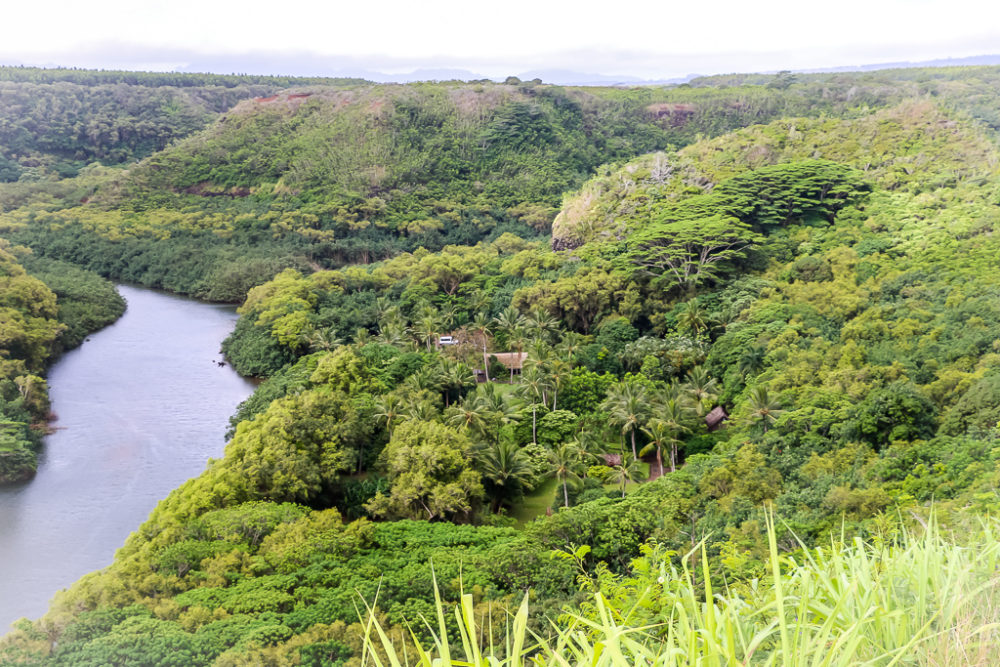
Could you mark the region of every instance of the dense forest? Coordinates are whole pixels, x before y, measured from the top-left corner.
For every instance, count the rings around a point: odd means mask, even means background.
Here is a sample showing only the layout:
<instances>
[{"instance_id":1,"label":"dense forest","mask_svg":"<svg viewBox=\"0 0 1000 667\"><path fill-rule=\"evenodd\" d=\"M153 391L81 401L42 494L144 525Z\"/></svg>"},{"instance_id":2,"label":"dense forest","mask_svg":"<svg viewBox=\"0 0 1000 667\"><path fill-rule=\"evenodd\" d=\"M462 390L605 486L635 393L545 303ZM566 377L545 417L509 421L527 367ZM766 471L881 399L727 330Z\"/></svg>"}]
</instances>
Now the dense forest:
<instances>
[{"instance_id":1,"label":"dense forest","mask_svg":"<svg viewBox=\"0 0 1000 667\"><path fill-rule=\"evenodd\" d=\"M96 274L240 305L240 319L223 348L237 371L264 380L233 417L226 453L163 500L106 567L58 595L45 618L21 622L0 644L3 665L361 665L414 663L419 650L483 665L481 652L516 665L524 654L554 664L905 664L987 664L997 644L996 524L1000 415L1000 236L994 233L1000 200L996 67L826 75L711 77L668 88L564 88L519 81L374 86L350 82L126 77L124 73L0 72L0 84L29 97L35 86L78 86L91 92L46 91L81 103L45 107L43 128L80 115L106 116L102 89L124 85L134 100L201 100L174 115L146 106L161 145L124 133L72 149L81 167L60 171L70 156L39 135L10 148L18 133L0 133L0 145L17 176L0 187L4 325L5 437L28 443L47 406L31 394L49 357L105 322L84 304L110 303Z\"/></svg>"}]
</instances>

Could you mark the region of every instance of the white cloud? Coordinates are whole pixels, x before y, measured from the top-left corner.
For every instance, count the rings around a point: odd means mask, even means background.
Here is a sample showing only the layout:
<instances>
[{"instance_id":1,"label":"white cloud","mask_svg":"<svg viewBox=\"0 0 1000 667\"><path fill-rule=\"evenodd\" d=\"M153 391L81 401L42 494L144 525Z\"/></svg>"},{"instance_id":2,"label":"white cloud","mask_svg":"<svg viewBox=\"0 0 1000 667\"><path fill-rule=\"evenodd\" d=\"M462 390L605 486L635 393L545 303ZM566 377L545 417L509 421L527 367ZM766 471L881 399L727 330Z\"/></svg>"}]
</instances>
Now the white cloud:
<instances>
[{"instance_id":1,"label":"white cloud","mask_svg":"<svg viewBox=\"0 0 1000 667\"><path fill-rule=\"evenodd\" d=\"M98 51L114 59L116 43L122 56L135 49L224 54L293 52L356 58L362 61L392 60L406 66L460 66L496 74L536 67L569 67L607 73L631 73L643 76L668 76L691 71L796 68L963 56L1000 51L1000 10L979 0L843 0L837 3L810 3L799 0L684 2L637 0L621 3L602 2L591 8L579 1L511 0L500 4L450 0L359 2L301 0L218 2L209 0L48 2L41 0L5 7L2 18L8 29L0 46L2 60L91 65L85 57ZM141 62L167 64L176 58L146 58Z\"/></svg>"}]
</instances>

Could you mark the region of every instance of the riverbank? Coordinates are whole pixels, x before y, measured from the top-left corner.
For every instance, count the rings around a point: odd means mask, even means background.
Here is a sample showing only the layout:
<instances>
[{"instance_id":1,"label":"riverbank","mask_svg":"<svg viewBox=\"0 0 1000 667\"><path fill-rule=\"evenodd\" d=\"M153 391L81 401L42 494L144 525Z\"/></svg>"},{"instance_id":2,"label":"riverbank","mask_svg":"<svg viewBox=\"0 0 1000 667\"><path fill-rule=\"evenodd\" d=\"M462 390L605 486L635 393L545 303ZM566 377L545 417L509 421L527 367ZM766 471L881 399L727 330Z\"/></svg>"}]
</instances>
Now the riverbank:
<instances>
[{"instance_id":1,"label":"riverbank","mask_svg":"<svg viewBox=\"0 0 1000 667\"><path fill-rule=\"evenodd\" d=\"M17 617L39 617L54 594L86 573L105 567L133 529L140 525L157 502L185 480L202 472L208 459L222 454L228 417L253 390L253 384L237 375L229 366L218 366L220 341L230 332L236 317L233 309L134 287L119 286L129 306L124 316L61 358L48 372L52 409L57 414L56 431L45 439L35 479L0 488L0 614L0 635Z\"/></svg>"},{"instance_id":2,"label":"riverbank","mask_svg":"<svg viewBox=\"0 0 1000 667\"><path fill-rule=\"evenodd\" d=\"M125 302L110 282L92 272L65 262L37 257L14 248L0 290L0 304L7 327L0 342L5 351L0 376L0 485L27 481L35 476L43 437L50 431L53 415L50 410L46 371L64 353L79 346L88 336L117 320L125 312ZM24 330L22 335L12 334L6 330L9 326Z\"/></svg>"}]
</instances>

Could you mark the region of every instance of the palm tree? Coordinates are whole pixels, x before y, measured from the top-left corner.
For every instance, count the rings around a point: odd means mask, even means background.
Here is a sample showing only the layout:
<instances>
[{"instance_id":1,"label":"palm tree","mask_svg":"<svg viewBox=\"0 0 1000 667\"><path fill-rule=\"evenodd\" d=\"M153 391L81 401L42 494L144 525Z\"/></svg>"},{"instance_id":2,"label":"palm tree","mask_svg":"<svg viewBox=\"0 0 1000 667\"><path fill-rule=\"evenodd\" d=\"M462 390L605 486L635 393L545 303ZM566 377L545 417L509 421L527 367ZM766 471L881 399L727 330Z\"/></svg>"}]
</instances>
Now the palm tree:
<instances>
[{"instance_id":1,"label":"palm tree","mask_svg":"<svg viewBox=\"0 0 1000 667\"><path fill-rule=\"evenodd\" d=\"M405 403L399 395L391 393L379 396L375 400L375 411L374 418L384 425L390 437L391 437L394 426L405 413Z\"/></svg>"},{"instance_id":2,"label":"palm tree","mask_svg":"<svg viewBox=\"0 0 1000 667\"><path fill-rule=\"evenodd\" d=\"M682 433L690 432L690 428L686 425L687 417L685 407L677 399L670 399L665 402L660 410L660 416L651 420L646 428L641 429L650 439L650 443L639 453L643 455L655 450L660 476L664 473L662 451L663 447L670 447L670 462L671 472L676 472L679 445L683 442L679 437Z\"/></svg>"},{"instance_id":3,"label":"palm tree","mask_svg":"<svg viewBox=\"0 0 1000 667\"><path fill-rule=\"evenodd\" d=\"M487 351L487 343L491 328L492 321L486 312L479 312L471 324L472 331L476 332L480 339L483 358L483 368L487 382L490 382L489 373L489 361Z\"/></svg>"},{"instance_id":4,"label":"palm tree","mask_svg":"<svg viewBox=\"0 0 1000 667\"><path fill-rule=\"evenodd\" d=\"M692 398L692 402L698 415L703 416L706 411L717 397L717 383L702 366L698 366L688 372L688 381L685 386L686 393Z\"/></svg>"},{"instance_id":5,"label":"palm tree","mask_svg":"<svg viewBox=\"0 0 1000 667\"><path fill-rule=\"evenodd\" d=\"M513 307L507 307L494 321L496 329L502 336L504 343L508 348L517 345L519 354L526 341L524 330L526 323L526 318L522 315ZM510 366L510 381L513 385L514 371L514 365Z\"/></svg>"},{"instance_id":6,"label":"palm tree","mask_svg":"<svg viewBox=\"0 0 1000 667\"><path fill-rule=\"evenodd\" d=\"M695 336L700 332L708 329L708 315L696 302L692 301L687 303L685 307L678 317L678 329L690 331Z\"/></svg>"},{"instance_id":7,"label":"palm tree","mask_svg":"<svg viewBox=\"0 0 1000 667\"><path fill-rule=\"evenodd\" d=\"M638 480L639 471L636 459L629 459L627 455L622 455L622 462L618 465L612 467L612 472L608 479L612 483L620 485L622 498L625 498L625 488L628 483Z\"/></svg>"},{"instance_id":8,"label":"palm tree","mask_svg":"<svg viewBox=\"0 0 1000 667\"><path fill-rule=\"evenodd\" d=\"M426 343L427 351L431 351L435 339L441 328L440 318L436 310L431 307L425 307L421 312L420 318L416 323L416 328L414 332L421 340Z\"/></svg>"},{"instance_id":9,"label":"palm tree","mask_svg":"<svg viewBox=\"0 0 1000 667\"><path fill-rule=\"evenodd\" d=\"M518 312L516 308L510 306L500 313L494 320L497 331L501 333L505 339L505 343L510 344L510 339L514 332L520 330L524 329L527 321L525 317Z\"/></svg>"},{"instance_id":10,"label":"palm tree","mask_svg":"<svg viewBox=\"0 0 1000 667\"><path fill-rule=\"evenodd\" d=\"M437 370L429 364L419 368L404 380L403 384L415 393L425 390L433 392L440 392L442 388L441 377Z\"/></svg>"},{"instance_id":11,"label":"palm tree","mask_svg":"<svg viewBox=\"0 0 1000 667\"><path fill-rule=\"evenodd\" d=\"M515 412L509 404L504 395L498 392L494 383L479 386L473 398L473 404L484 416L484 420L492 429L492 439L494 443L499 442L501 427L515 420ZM484 430L483 435L487 435Z\"/></svg>"},{"instance_id":12,"label":"palm tree","mask_svg":"<svg viewBox=\"0 0 1000 667\"><path fill-rule=\"evenodd\" d=\"M553 400L552 409L554 412L557 408L558 391L563 384L569 379L572 374L572 366L568 363L557 359L552 362L548 370L548 377L549 383L553 390Z\"/></svg>"},{"instance_id":13,"label":"palm tree","mask_svg":"<svg viewBox=\"0 0 1000 667\"><path fill-rule=\"evenodd\" d=\"M438 384L443 394L445 407L449 406L451 402L451 393L455 391L460 399L465 390L475 385L475 381L471 369L463 363L454 361L446 358L442 358L436 372Z\"/></svg>"},{"instance_id":14,"label":"palm tree","mask_svg":"<svg viewBox=\"0 0 1000 667\"><path fill-rule=\"evenodd\" d=\"M544 405L546 386L547 388L545 377L536 367L522 374L522 383L520 389L520 393L525 400L531 405L532 413L532 440L533 444L537 444L537 408L540 402Z\"/></svg>"},{"instance_id":15,"label":"palm tree","mask_svg":"<svg viewBox=\"0 0 1000 667\"><path fill-rule=\"evenodd\" d=\"M467 397L462 403L453 405L445 411L445 421L448 425L456 427L461 427L472 431L481 433L485 432L486 422L486 413L471 397Z\"/></svg>"},{"instance_id":16,"label":"palm tree","mask_svg":"<svg viewBox=\"0 0 1000 667\"><path fill-rule=\"evenodd\" d=\"M566 361L572 363L575 354L589 341L590 337L576 332L566 332L560 343L559 348Z\"/></svg>"},{"instance_id":17,"label":"palm tree","mask_svg":"<svg viewBox=\"0 0 1000 667\"><path fill-rule=\"evenodd\" d=\"M542 308L534 308L526 319L526 328L533 337L548 342L559 332L559 321Z\"/></svg>"},{"instance_id":18,"label":"palm tree","mask_svg":"<svg viewBox=\"0 0 1000 667\"><path fill-rule=\"evenodd\" d=\"M406 407L405 416L411 419L419 421L437 421L440 415L439 409L429 400L414 400Z\"/></svg>"},{"instance_id":19,"label":"palm tree","mask_svg":"<svg viewBox=\"0 0 1000 667\"><path fill-rule=\"evenodd\" d=\"M762 385L758 385L751 390L748 398L750 409L750 414L751 420L761 425L765 434L770 426L774 424L779 416L784 412L779 401L770 397L766 387Z\"/></svg>"},{"instance_id":20,"label":"palm tree","mask_svg":"<svg viewBox=\"0 0 1000 667\"><path fill-rule=\"evenodd\" d=\"M754 346L745 350L738 362L737 370L745 380L758 374L763 370L765 361L766 349L762 346Z\"/></svg>"},{"instance_id":21,"label":"palm tree","mask_svg":"<svg viewBox=\"0 0 1000 667\"><path fill-rule=\"evenodd\" d=\"M633 458L638 459L635 433L645 422L649 415L650 403L648 393L644 386L636 382L623 382L610 389L607 397L601 405L601 409L609 413L612 423L620 425L623 436L630 433Z\"/></svg>"},{"instance_id":22,"label":"palm tree","mask_svg":"<svg viewBox=\"0 0 1000 667\"><path fill-rule=\"evenodd\" d=\"M409 331L404 322L397 318L391 318L380 322L380 327L378 337L380 342L391 345L403 345L408 339Z\"/></svg>"},{"instance_id":23,"label":"palm tree","mask_svg":"<svg viewBox=\"0 0 1000 667\"><path fill-rule=\"evenodd\" d=\"M311 351L329 351L343 344L343 340L338 335L336 329L332 327L321 329L317 329L313 328L304 334L304 339Z\"/></svg>"},{"instance_id":24,"label":"palm tree","mask_svg":"<svg viewBox=\"0 0 1000 667\"><path fill-rule=\"evenodd\" d=\"M496 513L503 504L516 498L532 486L533 472L527 456L515 443L505 441L482 448L478 453L477 468L487 482L487 490L492 499L491 503L492 511Z\"/></svg>"},{"instance_id":25,"label":"palm tree","mask_svg":"<svg viewBox=\"0 0 1000 667\"><path fill-rule=\"evenodd\" d=\"M569 442L561 445L555 450L550 451L549 457L554 475L563 488L564 500L564 505L569 508L568 485L579 480L584 470L584 464L582 460L582 452L576 442Z\"/></svg>"},{"instance_id":26,"label":"palm tree","mask_svg":"<svg viewBox=\"0 0 1000 667\"><path fill-rule=\"evenodd\" d=\"M526 335L524 329L515 329L508 338L508 343L517 350L518 358L521 361L522 371L523 374L523 360L522 355L524 346L527 341ZM512 364L511 369L511 384L513 384L514 372L514 368Z\"/></svg>"},{"instance_id":27,"label":"palm tree","mask_svg":"<svg viewBox=\"0 0 1000 667\"><path fill-rule=\"evenodd\" d=\"M370 331L364 327L357 327L353 335L354 344L360 348L370 342L372 337Z\"/></svg>"},{"instance_id":28,"label":"palm tree","mask_svg":"<svg viewBox=\"0 0 1000 667\"><path fill-rule=\"evenodd\" d=\"M381 321L387 318L392 314L398 313L398 309L391 299L387 297L377 297L375 300L375 315L377 320Z\"/></svg>"}]
</instances>

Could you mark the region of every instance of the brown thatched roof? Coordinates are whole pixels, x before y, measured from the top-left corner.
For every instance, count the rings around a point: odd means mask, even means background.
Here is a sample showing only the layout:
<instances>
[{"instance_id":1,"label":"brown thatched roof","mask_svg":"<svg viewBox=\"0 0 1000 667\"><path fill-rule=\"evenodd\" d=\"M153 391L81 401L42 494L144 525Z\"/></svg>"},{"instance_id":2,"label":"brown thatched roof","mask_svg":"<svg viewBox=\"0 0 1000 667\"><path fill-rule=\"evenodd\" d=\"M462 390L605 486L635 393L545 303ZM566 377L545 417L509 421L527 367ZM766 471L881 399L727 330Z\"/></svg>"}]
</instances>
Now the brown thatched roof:
<instances>
[{"instance_id":1,"label":"brown thatched roof","mask_svg":"<svg viewBox=\"0 0 1000 667\"><path fill-rule=\"evenodd\" d=\"M528 352L507 352L505 353L491 353L490 356L495 357L499 363L503 364L506 368L516 370L521 370L528 355Z\"/></svg>"},{"instance_id":2,"label":"brown thatched roof","mask_svg":"<svg viewBox=\"0 0 1000 667\"><path fill-rule=\"evenodd\" d=\"M717 406L705 416L705 422L709 431L713 431L719 428L724 420L728 418L728 415L722 406Z\"/></svg>"},{"instance_id":3,"label":"brown thatched roof","mask_svg":"<svg viewBox=\"0 0 1000 667\"><path fill-rule=\"evenodd\" d=\"M613 467L613 466L617 466L622 464L622 456L619 454L601 454L602 458L604 459L605 465Z\"/></svg>"}]
</instances>

